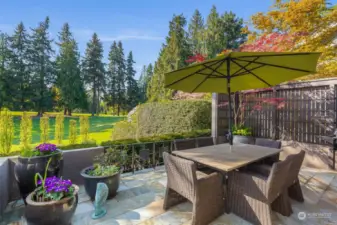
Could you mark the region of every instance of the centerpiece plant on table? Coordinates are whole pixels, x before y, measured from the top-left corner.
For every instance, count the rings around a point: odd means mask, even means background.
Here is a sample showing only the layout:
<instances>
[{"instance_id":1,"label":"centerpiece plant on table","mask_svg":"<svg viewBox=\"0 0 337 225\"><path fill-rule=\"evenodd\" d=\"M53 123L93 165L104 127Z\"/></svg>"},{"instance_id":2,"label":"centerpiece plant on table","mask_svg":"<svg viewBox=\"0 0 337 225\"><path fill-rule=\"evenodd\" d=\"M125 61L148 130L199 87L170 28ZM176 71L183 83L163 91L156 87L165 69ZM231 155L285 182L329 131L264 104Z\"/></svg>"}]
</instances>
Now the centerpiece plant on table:
<instances>
[{"instance_id":1,"label":"centerpiece plant on table","mask_svg":"<svg viewBox=\"0 0 337 225\"><path fill-rule=\"evenodd\" d=\"M26 199L27 205L25 209L25 217L28 223L28 224L41 225L45 224L54 225L66 225L70 224L72 216L73 216L78 204L78 195L79 187L71 182L71 180L67 180L54 176L47 177L49 166L52 162L52 158L50 158L47 163L43 178L40 173L36 173L33 180L37 188L27 196Z\"/></svg>"},{"instance_id":2,"label":"centerpiece plant on table","mask_svg":"<svg viewBox=\"0 0 337 225\"><path fill-rule=\"evenodd\" d=\"M54 176L58 177L62 176L63 160L63 154L61 150L57 149L56 145L47 143L44 143L37 146L33 149L28 149L26 148L22 150L17 162L14 168L15 178L18 184L21 195L25 202L25 200L28 194L34 191L35 187L34 178L37 173L43 174L47 165L48 161L50 160L47 172L48 177Z\"/></svg>"},{"instance_id":3,"label":"centerpiece plant on table","mask_svg":"<svg viewBox=\"0 0 337 225\"><path fill-rule=\"evenodd\" d=\"M122 172L124 166L128 160L127 152L126 148L116 146L108 149L103 153L95 157L93 165L83 169L81 172L81 175L84 179L84 184L86 192L93 201L95 198L96 190L98 182L103 182L108 186L109 190L108 199L113 198L117 193L119 187L120 179L120 175Z\"/></svg>"}]
</instances>

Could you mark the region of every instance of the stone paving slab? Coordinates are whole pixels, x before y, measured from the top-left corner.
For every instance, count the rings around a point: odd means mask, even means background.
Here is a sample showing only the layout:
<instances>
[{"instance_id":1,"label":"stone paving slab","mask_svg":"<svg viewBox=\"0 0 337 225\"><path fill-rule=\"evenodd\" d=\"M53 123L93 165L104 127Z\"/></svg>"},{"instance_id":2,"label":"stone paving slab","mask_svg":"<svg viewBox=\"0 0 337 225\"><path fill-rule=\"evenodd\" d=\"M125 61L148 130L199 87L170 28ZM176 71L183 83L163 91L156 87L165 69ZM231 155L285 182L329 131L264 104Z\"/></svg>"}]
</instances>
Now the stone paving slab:
<instances>
[{"instance_id":1,"label":"stone paving slab","mask_svg":"<svg viewBox=\"0 0 337 225\"><path fill-rule=\"evenodd\" d=\"M193 205L189 202L185 202L174 207L166 211L163 208L163 204L167 179L164 167L160 167L155 170L148 169L134 173L122 174L122 179L118 193L114 199L108 201L106 207L108 211L106 216L97 220L91 220L91 214L94 208L93 205L85 191L83 186L80 187L79 198L79 204L72 221L72 225L133 225L137 224L142 225L186 225L191 224ZM330 171L315 170L310 168L303 168L300 173L299 179L300 179L305 199L304 204L292 200L292 206L294 213L289 217L285 217L277 213L273 213L273 224L281 225L285 224L294 225L316 225L324 224L337 225L337 174ZM24 209L22 202L9 204L4 214L0 225L26 225L23 217ZM248 225L250 223L231 213L232 214L224 214L211 223L211 225L222 225L229 224ZM298 213L306 212L307 218L303 220L298 220ZM317 213L326 213L324 218L318 218Z\"/></svg>"}]
</instances>

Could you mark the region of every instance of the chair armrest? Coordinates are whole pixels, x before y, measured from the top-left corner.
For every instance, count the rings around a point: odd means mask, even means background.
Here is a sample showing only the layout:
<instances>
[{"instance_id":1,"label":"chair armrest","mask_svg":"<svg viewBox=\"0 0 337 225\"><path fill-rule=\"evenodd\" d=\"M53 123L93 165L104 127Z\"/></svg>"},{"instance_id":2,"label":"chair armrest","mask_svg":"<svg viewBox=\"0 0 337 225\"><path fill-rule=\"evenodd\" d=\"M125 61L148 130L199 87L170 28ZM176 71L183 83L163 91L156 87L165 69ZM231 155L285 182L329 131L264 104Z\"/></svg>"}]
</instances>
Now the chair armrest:
<instances>
[{"instance_id":1,"label":"chair armrest","mask_svg":"<svg viewBox=\"0 0 337 225\"><path fill-rule=\"evenodd\" d=\"M207 198L211 195L216 195L221 197L222 199L223 197L224 192L223 185L223 177L220 173L216 172L213 173L208 175L200 178L200 179L197 180L196 194L200 196L198 197L202 197L203 196Z\"/></svg>"},{"instance_id":2,"label":"chair armrest","mask_svg":"<svg viewBox=\"0 0 337 225\"><path fill-rule=\"evenodd\" d=\"M228 188L229 192L234 191L262 201L267 201L268 191L267 179L269 178L256 173L246 172L238 172L234 171L234 172L229 173L228 182Z\"/></svg>"}]
</instances>

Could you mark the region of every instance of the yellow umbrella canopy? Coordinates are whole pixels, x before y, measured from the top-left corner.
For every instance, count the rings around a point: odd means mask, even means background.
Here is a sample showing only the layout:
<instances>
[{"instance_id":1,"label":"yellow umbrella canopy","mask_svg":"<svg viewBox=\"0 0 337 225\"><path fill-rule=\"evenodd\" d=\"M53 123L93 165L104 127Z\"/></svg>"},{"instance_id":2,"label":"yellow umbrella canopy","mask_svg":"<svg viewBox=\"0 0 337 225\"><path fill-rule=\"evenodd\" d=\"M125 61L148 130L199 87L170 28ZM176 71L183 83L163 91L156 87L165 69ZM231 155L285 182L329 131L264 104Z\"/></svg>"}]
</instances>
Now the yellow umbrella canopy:
<instances>
[{"instance_id":1,"label":"yellow umbrella canopy","mask_svg":"<svg viewBox=\"0 0 337 225\"><path fill-rule=\"evenodd\" d=\"M231 52L224 55L219 56L201 63L191 65L187 67L165 74L165 83L166 87L177 90L181 90L187 92L206 92L225 93L251 89L271 87L286 81L292 80L296 78L315 73L317 63L320 53L294 53L282 52L278 53L272 52ZM230 89L226 88L230 82Z\"/></svg>"},{"instance_id":2,"label":"yellow umbrella canopy","mask_svg":"<svg viewBox=\"0 0 337 225\"><path fill-rule=\"evenodd\" d=\"M298 53L282 52L278 53L272 52L232 52L219 56L201 63L191 65L187 67L165 74L165 83L166 87L187 92L205 92L226 93L230 95L231 93L244 90L271 87L281 83L287 81L310 74L316 73L316 69L317 63L320 53ZM233 142L231 131L231 99L229 96L229 127L228 138L231 146Z\"/></svg>"}]
</instances>

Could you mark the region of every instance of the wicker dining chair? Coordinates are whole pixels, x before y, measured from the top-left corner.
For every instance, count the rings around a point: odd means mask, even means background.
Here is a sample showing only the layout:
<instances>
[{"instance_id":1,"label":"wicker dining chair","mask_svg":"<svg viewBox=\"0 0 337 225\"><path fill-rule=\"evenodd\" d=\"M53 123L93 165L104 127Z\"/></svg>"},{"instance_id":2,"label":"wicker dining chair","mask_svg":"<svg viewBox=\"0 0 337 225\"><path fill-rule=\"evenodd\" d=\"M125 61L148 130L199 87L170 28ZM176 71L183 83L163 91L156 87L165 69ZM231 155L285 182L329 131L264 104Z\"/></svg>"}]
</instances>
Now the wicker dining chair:
<instances>
[{"instance_id":1,"label":"wicker dining chair","mask_svg":"<svg viewBox=\"0 0 337 225\"><path fill-rule=\"evenodd\" d=\"M214 145L214 142L213 137L200 137L196 139L197 141L197 147L203 147L210 146Z\"/></svg>"},{"instance_id":2,"label":"wicker dining chair","mask_svg":"<svg viewBox=\"0 0 337 225\"><path fill-rule=\"evenodd\" d=\"M196 148L196 140L193 138L189 139L178 139L174 140L174 149L177 150L185 150L189 149Z\"/></svg>"},{"instance_id":3,"label":"wicker dining chair","mask_svg":"<svg viewBox=\"0 0 337 225\"><path fill-rule=\"evenodd\" d=\"M281 149L281 145L282 145L281 141L274 140L263 138L256 138L255 143L255 145L272 148ZM279 161L279 159L280 153L276 154L263 160L263 163L266 164L272 165L275 162Z\"/></svg>"},{"instance_id":4,"label":"wicker dining chair","mask_svg":"<svg viewBox=\"0 0 337 225\"><path fill-rule=\"evenodd\" d=\"M206 225L224 213L224 205L222 181L222 176L218 173L213 173L209 175L200 172L196 170L196 166L194 162L176 157L165 152L164 153L164 162L167 174L167 185L163 208L166 210L175 205L187 200L191 201L193 205L192 225Z\"/></svg>"},{"instance_id":5,"label":"wicker dining chair","mask_svg":"<svg viewBox=\"0 0 337 225\"><path fill-rule=\"evenodd\" d=\"M272 167L271 172L268 177L263 176L257 173L247 172L237 172L239 171L230 172L228 176L228 204L230 211L242 218L254 224L272 225L272 210L276 211L285 216L289 216L292 212L290 201L285 187L286 183L286 179L289 173L291 164L291 160L284 160L284 161L276 163Z\"/></svg>"},{"instance_id":6,"label":"wicker dining chair","mask_svg":"<svg viewBox=\"0 0 337 225\"><path fill-rule=\"evenodd\" d=\"M287 159L291 160L292 162L290 169L290 171L291 171L287 177L286 181L286 185L288 189L288 195L293 199L299 202L304 202L304 199L302 191L300 186L300 182L298 178L299 172L305 156L305 152L306 151L302 150L298 153L287 156ZM259 165L254 165L248 168L251 170L255 172L263 174L264 176L268 176L270 174L271 170L271 166L267 164L263 164Z\"/></svg>"}]
</instances>

